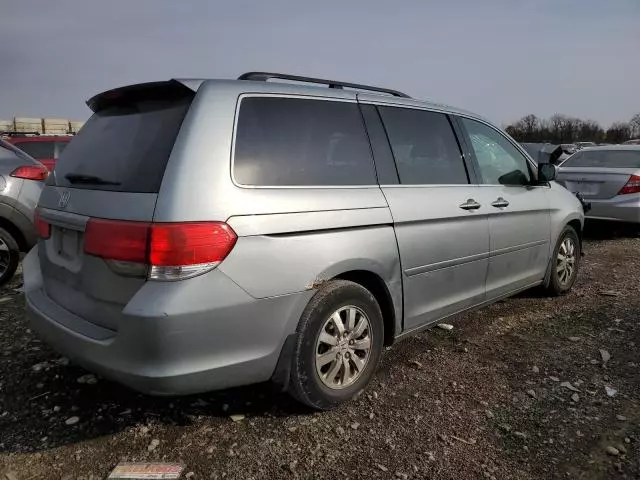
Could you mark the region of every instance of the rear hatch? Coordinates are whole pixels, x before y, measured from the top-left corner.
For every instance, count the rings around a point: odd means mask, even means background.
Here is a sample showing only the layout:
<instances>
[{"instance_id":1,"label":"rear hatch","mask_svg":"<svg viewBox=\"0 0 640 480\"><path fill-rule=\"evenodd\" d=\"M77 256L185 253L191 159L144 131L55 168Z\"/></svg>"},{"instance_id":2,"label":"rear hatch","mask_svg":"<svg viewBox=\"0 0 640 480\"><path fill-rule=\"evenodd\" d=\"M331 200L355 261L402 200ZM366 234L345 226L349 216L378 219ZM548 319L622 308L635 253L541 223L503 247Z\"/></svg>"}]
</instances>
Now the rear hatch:
<instances>
[{"instance_id":1,"label":"rear hatch","mask_svg":"<svg viewBox=\"0 0 640 480\"><path fill-rule=\"evenodd\" d=\"M133 268L125 262L111 262L85 252L85 232L90 221L97 219L148 222L152 220L159 188L175 141L195 93L177 81L130 86L106 92L91 99L88 103L94 113L74 139L64 150L47 182L39 203L39 218L45 226L45 240L40 241L39 253L44 287L47 295L70 312L105 328L116 330L124 307L146 280L146 273Z\"/></svg>"},{"instance_id":2,"label":"rear hatch","mask_svg":"<svg viewBox=\"0 0 640 480\"><path fill-rule=\"evenodd\" d=\"M633 175L637 175L640 170L640 149L636 150L598 150L582 150L568 158L561 166L556 180L572 192L581 192L585 198L594 199L609 199L615 197L627 183Z\"/></svg>"}]
</instances>

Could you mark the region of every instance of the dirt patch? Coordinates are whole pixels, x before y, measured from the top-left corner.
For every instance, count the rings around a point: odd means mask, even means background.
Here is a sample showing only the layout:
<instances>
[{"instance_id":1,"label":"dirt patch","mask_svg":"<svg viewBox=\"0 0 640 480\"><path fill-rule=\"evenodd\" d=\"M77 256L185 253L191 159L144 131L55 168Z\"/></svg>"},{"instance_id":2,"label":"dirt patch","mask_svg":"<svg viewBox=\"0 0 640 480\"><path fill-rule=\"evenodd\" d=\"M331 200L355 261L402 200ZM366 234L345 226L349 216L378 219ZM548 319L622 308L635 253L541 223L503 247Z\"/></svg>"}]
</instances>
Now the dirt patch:
<instances>
[{"instance_id":1,"label":"dirt patch","mask_svg":"<svg viewBox=\"0 0 640 480\"><path fill-rule=\"evenodd\" d=\"M18 478L104 478L118 461L160 460L185 462L194 479L336 478L470 478L524 479L551 478L640 478L640 400L640 240L633 233L586 241L586 255L577 286L568 296L553 300L529 293L456 318L453 331L433 329L389 348L371 385L358 399L332 412L312 413L265 385L174 399L153 398L141 395L70 365L37 339L23 318L23 295L13 290L18 281L0 292L0 475L11 471ZM229 416L240 413L246 417L235 423Z\"/></svg>"}]
</instances>

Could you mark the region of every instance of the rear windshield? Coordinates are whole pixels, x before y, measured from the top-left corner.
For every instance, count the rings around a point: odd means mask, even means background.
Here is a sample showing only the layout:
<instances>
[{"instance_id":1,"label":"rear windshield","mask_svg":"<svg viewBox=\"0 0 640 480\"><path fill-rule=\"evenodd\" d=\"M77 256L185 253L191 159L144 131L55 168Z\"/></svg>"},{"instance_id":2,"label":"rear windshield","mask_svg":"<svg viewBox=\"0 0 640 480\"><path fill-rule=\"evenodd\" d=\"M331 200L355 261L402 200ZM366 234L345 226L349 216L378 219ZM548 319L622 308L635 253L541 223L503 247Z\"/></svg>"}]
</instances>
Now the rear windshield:
<instances>
[{"instance_id":1,"label":"rear windshield","mask_svg":"<svg viewBox=\"0 0 640 480\"><path fill-rule=\"evenodd\" d=\"M640 151L618 150L588 150L577 153L566 160L561 167L595 167L618 168L640 168Z\"/></svg>"},{"instance_id":2,"label":"rear windshield","mask_svg":"<svg viewBox=\"0 0 640 480\"><path fill-rule=\"evenodd\" d=\"M16 157L30 164L35 163L33 158L32 158L22 150L11 144L0 139L0 160L10 160L15 161Z\"/></svg>"},{"instance_id":3,"label":"rear windshield","mask_svg":"<svg viewBox=\"0 0 640 480\"><path fill-rule=\"evenodd\" d=\"M23 142L15 142L16 147L17 147L36 159L47 159L54 158L54 153L55 141L25 141Z\"/></svg>"},{"instance_id":4,"label":"rear windshield","mask_svg":"<svg viewBox=\"0 0 640 480\"><path fill-rule=\"evenodd\" d=\"M173 146L183 120L194 95L185 95L183 90L177 95L166 89L157 89L156 93L147 91L135 99L129 91L125 101L104 105L88 120L78 134L64 149L56 165L54 182L59 186L99 190L146 193L157 193Z\"/></svg>"}]
</instances>

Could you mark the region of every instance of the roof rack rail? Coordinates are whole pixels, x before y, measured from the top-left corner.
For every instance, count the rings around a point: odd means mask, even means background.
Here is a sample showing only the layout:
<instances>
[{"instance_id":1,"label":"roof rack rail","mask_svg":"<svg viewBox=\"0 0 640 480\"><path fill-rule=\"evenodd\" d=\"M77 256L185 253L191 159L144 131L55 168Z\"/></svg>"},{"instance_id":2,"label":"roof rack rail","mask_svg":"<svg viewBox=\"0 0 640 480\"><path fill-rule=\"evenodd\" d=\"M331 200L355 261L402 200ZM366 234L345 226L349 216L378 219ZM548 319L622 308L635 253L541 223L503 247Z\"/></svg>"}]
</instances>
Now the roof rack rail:
<instances>
[{"instance_id":1,"label":"roof rack rail","mask_svg":"<svg viewBox=\"0 0 640 480\"><path fill-rule=\"evenodd\" d=\"M399 91L385 88L359 84L336 81L324 79L286 74L265 72L247 72L238 77L238 80L266 81L270 79L278 79L327 85L330 88L338 89L349 88L383 93L398 97L407 98L412 98L408 95Z\"/></svg>"}]
</instances>

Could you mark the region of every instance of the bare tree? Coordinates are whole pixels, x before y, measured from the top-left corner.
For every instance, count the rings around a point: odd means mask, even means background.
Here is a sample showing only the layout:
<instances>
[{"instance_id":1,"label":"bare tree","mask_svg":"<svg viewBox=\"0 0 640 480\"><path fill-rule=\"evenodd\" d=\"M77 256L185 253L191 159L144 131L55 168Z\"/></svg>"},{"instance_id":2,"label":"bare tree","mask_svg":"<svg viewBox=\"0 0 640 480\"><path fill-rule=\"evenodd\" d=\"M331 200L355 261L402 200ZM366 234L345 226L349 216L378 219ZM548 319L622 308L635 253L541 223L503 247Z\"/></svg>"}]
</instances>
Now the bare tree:
<instances>
[{"instance_id":1,"label":"bare tree","mask_svg":"<svg viewBox=\"0 0 640 480\"><path fill-rule=\"evenodd\" d=\"M630 131L629 133L632 138L640 138L640 113L636 113L629 122L629 127Z\"/></svg>"},{"instance_id":2,"label":"bare tree","mask_svg":"<svg viewBox=\"0 0 640 480\"><path fill-rule=\"evenodd\" d=\"M615 122L606 132L606 141L610 143L622 143L630 138L630 128L628 123L624 122Z\"/></svg>"},{"instance_id":3,"label":"bare tree","mask_svg":"<svg viewBox=\"0 0 640 480\"><path fill-rule=\"evenodd\" d=\"M562 143L562 132L566 117L561 114L555 114L550 117L549 122L549 128L550 134L552 138L553 143Z\"/></svg>"}]
</instances>

